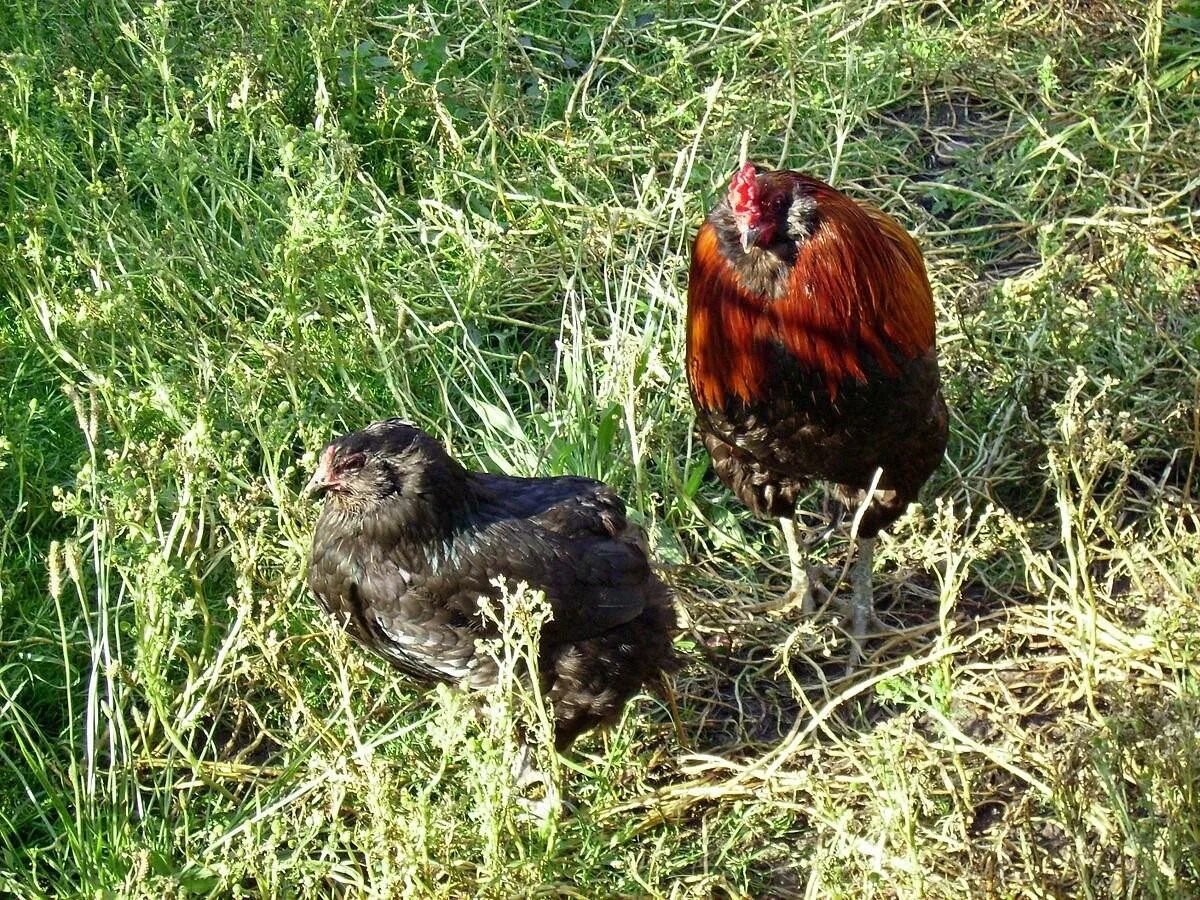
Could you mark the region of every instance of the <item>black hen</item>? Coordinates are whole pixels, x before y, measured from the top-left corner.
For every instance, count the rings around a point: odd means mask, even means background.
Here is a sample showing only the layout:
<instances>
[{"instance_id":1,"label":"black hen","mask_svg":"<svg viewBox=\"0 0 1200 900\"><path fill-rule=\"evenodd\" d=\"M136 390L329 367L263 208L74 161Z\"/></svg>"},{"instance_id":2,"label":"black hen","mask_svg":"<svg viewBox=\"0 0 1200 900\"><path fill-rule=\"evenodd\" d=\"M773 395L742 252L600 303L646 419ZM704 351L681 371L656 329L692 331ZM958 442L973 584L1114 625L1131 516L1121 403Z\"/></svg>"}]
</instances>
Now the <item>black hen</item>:
<instances>
[{"instance_id":1,"label":"black hen","mask_svg":"<svg viewBox=\"0 0 1200 900\"><path fill-rule=\"evenodd\" d=\"M646 683L675 665L671 638L677 623L670 592L650 569L642 531L626 519L623 501L605 484L581 477L519 478L468 471L448 455L441 443L411 424L392 418L327 444L306 492L327 495L313 538L308 583L319 602L362 645L414 677L482 688L496 678L495 660L476 649L476 640L496 636L495 626L479 613L479 598L500 596L493 580L499 575L544 592L553 614L542 629L539 662L543 690L554 712L556 749L565 750L581 732L616 719L626 701Z\"/></svg>"}]
</instances>

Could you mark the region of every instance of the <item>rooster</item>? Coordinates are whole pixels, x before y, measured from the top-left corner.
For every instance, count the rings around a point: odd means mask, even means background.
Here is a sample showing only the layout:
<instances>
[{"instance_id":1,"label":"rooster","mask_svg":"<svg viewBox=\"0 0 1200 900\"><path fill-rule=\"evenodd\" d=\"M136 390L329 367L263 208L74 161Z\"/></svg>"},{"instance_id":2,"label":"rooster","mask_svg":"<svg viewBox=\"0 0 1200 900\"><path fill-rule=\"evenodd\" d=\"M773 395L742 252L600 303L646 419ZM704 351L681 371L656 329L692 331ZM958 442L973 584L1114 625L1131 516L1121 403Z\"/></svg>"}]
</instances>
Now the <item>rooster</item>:
<instances>
[{"instance_id":1,"label":"rooster","mask_svg":"<svg viewBox=\"0 0 1200 900\"><path fill-rule=\"evenodd\" d=\"M828 482L843 509L858 511L857 556L851 571L851 665L858 660L868 623L875 622L871 584L873 551L878 533L901 515L944 456L949 419L940 388L932 296L921 253L914 239L892 218L869 204L856 202L820 180L792 171L769 171L747 162L734 175L726 195L712 210L695 238L688 285L687 376L699 428L718 476L755 515L779 518L789 558L792 584L785 599L812 611L814 587L795 522L797 498L812 479Z\"/></svg>"},{"instance_id":2,"label":"rooster","mask_svg":"<svg viewBox=\"0 0 1200 900\"><path fill-rule=\"evenodd\" d=\"M497 575L544 592L552 614L541 631L538 662L541 687L553 712L555 748L563 752L581 732L614 721L631 695L675 666L672 636L677 624L671 594L651 569L640 528L627 520L623 501L605 484L581 477L520 478L469 471L452 458L439 441L412 425L394 418L341 437L325 447L305 493L326 498L313 537L307 582L321 605L360 644L414 678L479 688L496 682L496 659L477 648L477 641L498 636L498 628L480 612L481 597L498 598Z\"/></svg>"}]
</instances>

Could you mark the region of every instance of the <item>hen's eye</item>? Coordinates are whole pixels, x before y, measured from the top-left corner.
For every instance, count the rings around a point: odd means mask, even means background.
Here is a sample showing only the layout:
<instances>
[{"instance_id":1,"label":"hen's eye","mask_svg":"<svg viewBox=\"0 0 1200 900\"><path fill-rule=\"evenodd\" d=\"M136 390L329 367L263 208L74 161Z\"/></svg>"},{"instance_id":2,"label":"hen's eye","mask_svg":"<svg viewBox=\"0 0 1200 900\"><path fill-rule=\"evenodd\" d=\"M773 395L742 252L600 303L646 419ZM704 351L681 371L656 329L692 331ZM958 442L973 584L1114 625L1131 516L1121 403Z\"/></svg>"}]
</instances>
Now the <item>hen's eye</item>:
<instances>
[{"instance_id":1,"label":"hen's eye","mask_svg":"<svg viewBox=\"0 0 1200 900\"><path fill-rule=\"evenodd\" d=\"M354 453L341 460L338 461L337 466L338 471L344 473L357 471L361 469L365 462L365 455L361 453Z\"/></svg>"}]
</instances>

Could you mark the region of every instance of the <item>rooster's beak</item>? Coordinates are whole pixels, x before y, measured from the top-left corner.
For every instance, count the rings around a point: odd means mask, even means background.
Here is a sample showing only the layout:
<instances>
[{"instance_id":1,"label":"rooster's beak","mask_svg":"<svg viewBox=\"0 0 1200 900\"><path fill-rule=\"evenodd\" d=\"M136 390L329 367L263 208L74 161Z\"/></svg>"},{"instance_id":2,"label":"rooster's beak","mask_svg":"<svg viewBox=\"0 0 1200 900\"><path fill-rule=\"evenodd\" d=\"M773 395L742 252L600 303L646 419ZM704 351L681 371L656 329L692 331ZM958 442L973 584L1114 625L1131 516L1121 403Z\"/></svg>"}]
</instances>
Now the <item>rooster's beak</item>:
<instances>
[{"instance_id":1,"label":"rooster's beak","mask_svg":"<svg viewBox=\"0 0 1200 900\"><path fill-rule=\"evenodd\" d=\"M744 252L748 253L749 249L757 244L759 238L763 230L759 227L747 226L741 230L741 245Z\"/></svg>"}]
</instances>

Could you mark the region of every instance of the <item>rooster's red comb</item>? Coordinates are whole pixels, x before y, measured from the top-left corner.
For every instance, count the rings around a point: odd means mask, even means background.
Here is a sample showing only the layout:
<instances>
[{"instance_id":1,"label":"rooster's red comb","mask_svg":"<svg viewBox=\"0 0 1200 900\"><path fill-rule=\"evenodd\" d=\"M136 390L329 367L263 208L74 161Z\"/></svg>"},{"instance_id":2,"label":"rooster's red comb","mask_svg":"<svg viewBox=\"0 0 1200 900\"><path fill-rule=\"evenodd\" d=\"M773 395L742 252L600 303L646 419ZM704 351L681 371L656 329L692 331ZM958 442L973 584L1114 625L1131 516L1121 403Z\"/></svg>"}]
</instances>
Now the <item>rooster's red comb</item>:
<instances>
[{"instance_id":1,"label":"rooster's red comb","mask_svg":"<svg viewBox=\"0 0 1200 900\"><path fill-rule=\"evenodd\" d=\"M734 213L750 213L758 211L759 199L756 170L753 164L746 162L741 167L732 177L729 190L729 200Z\"/></svg>"}]
</instances>

